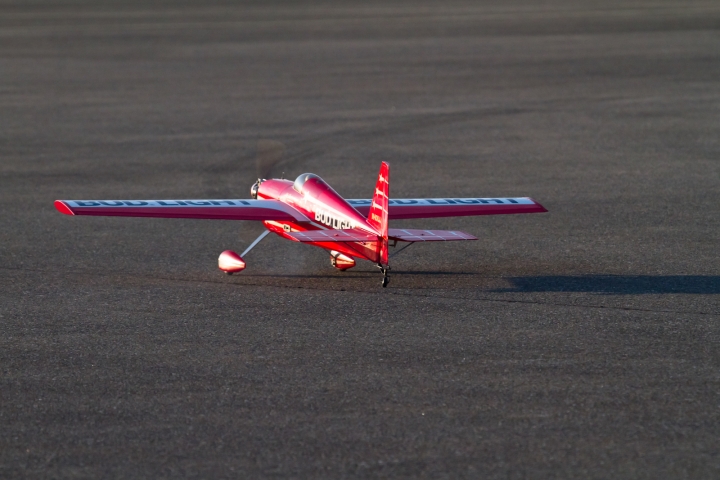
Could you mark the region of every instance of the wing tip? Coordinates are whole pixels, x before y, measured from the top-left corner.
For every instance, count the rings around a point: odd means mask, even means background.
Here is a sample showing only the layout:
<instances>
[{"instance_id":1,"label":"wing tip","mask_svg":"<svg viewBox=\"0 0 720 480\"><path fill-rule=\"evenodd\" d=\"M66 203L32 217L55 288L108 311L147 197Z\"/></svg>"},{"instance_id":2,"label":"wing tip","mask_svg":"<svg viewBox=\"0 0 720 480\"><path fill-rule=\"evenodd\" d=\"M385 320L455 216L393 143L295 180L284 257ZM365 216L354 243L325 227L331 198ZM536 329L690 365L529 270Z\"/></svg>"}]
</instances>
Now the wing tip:
<instances>
[{"instance_id":1,"label":"wing tip","mask_svg":"<svg viewBox=\"0 0 720 480\"><path fill-rule=\"evenodd\" d=\"M531 201L538 207L538 212L536 213L545 213L549 211L542 205L534 199L530 197L526 197Z\"/></svg>"},{"instance_id":2,"label":"wing tip","mask_svg":"<svg viewBox=\"0 0 720 480\"><path fill-rule=\"evenodd\" d=\"M75 214L65 202L61 200L56 200L54 203L55 208L62 214L74 216Z\"/></svg>"}]
</instances>

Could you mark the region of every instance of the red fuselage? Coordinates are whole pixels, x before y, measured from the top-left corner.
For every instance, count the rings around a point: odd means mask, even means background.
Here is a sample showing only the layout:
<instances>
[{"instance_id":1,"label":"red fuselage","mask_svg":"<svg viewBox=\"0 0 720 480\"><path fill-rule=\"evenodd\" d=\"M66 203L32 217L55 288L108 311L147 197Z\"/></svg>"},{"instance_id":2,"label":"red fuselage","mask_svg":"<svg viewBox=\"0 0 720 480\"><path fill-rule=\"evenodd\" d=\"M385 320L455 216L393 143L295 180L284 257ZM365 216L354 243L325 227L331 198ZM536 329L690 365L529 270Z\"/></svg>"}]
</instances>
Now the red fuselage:
<instances>
[{"instance_id":1,"label":"red fuselage","mask_svg":"<svg viewBox=\"0 0 720 480\"><path fill-rule=\"evenodd\" d=\"M374 235L381 235L362 215L318 176L311 174L303 174L295 181L274 179L261 181L257 188L257 199L266 199L279 200L304 214L311 222L269 221L263 222L267 229L287 239L294 240L287 232L329 229L356 229ZM381 259L374 242L311 242L311 244L328 250L333 250L349 256L368 260L377 263Z\"/></svg>"}]
</instances>

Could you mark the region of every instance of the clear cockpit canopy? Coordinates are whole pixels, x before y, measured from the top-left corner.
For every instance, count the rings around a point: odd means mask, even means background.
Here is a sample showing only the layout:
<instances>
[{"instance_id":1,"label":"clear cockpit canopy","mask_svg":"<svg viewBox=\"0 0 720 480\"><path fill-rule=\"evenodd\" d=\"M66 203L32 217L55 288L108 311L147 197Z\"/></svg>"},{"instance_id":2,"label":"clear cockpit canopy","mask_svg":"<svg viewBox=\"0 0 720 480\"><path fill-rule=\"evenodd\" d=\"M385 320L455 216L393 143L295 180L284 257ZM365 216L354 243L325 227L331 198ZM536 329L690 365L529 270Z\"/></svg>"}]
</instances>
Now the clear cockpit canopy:
<instances>
[{"instance_id":1,"label":"clear cockpit canopy","mask_svg":"<svg viewBox=\"0 0 720 480\"><path fill-rule=\"evenodd\" d=\"M323 181L320 177L314 174L310 173L304 173L297 177L297 178L294 182L293 187L297 192L302 193L303 191L303 187L306 181L310 179L317 179Z\"/></svg>"}]
</instances>

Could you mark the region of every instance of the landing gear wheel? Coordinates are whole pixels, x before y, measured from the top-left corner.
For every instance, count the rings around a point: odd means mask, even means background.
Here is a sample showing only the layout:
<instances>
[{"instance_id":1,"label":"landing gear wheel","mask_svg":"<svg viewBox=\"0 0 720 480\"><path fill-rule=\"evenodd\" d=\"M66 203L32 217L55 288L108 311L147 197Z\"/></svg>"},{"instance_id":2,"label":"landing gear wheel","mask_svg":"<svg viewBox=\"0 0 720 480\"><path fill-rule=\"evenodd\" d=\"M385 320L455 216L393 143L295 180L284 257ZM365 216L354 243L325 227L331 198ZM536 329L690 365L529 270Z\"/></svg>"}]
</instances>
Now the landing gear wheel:
<instances>
[{"instance_id":1,"label":"landing gear wheel","mask_svg":"<svg viewBox=\"0 0 720 480\"><path fill-rule=\"evenodd\" d=\"M383 288L387 287L387 286L389 282L389 278L388 276L384 276L382 280L382 286Z\"/></svg>"}]
</instances>

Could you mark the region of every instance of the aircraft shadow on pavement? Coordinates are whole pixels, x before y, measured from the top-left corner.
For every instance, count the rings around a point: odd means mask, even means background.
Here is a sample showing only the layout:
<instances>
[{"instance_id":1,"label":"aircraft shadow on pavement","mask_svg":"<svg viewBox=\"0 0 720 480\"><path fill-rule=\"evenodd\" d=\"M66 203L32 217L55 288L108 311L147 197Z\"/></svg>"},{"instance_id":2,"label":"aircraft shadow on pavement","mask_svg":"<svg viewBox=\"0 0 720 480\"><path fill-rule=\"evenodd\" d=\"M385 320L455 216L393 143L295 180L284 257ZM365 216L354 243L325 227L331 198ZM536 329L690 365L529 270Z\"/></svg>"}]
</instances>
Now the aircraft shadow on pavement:
<instances>
[{"instance_id":1,"label":"aircraft shadow on pavement","mask_svg":"<svg viewBox=\"0 0 720 480\"><path fill-rule=\"evenodd\" d=\"M687 276L679 275L661 276L639 275L579 275L575 276L541 276L513 277L506 279L514 286L510 288L492 290L496 292L569 292L611 294L620 295L655 294L720 294L720 276Z\"/></svg>"}]
</instances>

